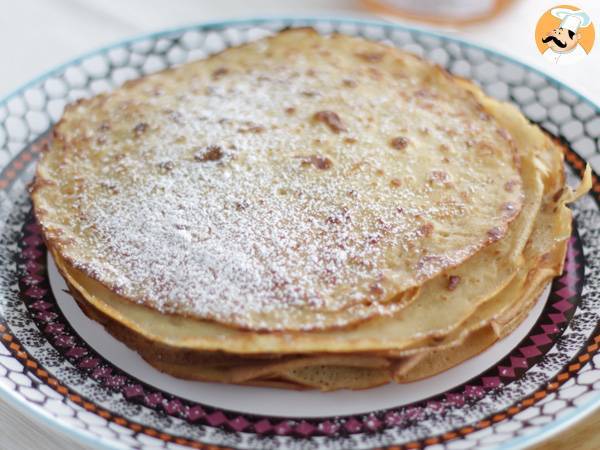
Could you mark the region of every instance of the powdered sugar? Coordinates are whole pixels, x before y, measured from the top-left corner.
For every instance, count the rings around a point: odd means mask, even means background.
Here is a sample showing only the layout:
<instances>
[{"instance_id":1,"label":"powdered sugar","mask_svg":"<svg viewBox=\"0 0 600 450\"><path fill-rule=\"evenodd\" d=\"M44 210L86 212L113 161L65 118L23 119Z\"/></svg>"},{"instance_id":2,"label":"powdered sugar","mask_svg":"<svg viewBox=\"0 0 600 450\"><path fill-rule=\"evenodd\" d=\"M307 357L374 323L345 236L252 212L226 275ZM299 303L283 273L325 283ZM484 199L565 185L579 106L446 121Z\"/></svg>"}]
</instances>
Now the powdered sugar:
<instances>
[{"instance_id":1,"label":"powdered sugar","mask_svg":"<svg viewBox=\"0 0 600 450\"><path fill-rule=\"evenodd\" d=\"M76 245L63 245L60 250L83 269L124 296L162 311L221 321L255 329L304 329L345 324L369 315L387 312L382 305L399 291L405 290L461 261L488 242L488 230L505 225L500 205L510 201L520 208L521 190L505 191L505 183L518 176L509 142L496 142L492 158L467 150L472 143L495 139L497 126L489 120L479 120L476 105L465 97L451 103L453 92L436 91L434 83L427 81L440 107L434 111L418 100L423 78L407 69L404 78L395 75L384 65L377 76L349 53L346 43L328 55L320 51L330 45L326 39L312 37L321 47L302 46L294 54L276 41L251 48L247 53L227 53L205 64L188 65L170 74L160 74L103 99L80 104L69 111L58 131L73 154L52 168L62 190L61 203L54 210L72 218L61 225ZM83 170L85 174L74 194L64 191ZM388 144L400 135L407 140L401 151ZM352 315L335 313L363 302L366 308L354 307ZM461 131L456 138L442 133L445 128ZM313 120L316 115L325 110L329 120ZM342 75L355 81L351 87L342 82ZM442 141L449 151L437 151ZM41 220L47 229L52 218Z\"/></svg>"}]
</instances>

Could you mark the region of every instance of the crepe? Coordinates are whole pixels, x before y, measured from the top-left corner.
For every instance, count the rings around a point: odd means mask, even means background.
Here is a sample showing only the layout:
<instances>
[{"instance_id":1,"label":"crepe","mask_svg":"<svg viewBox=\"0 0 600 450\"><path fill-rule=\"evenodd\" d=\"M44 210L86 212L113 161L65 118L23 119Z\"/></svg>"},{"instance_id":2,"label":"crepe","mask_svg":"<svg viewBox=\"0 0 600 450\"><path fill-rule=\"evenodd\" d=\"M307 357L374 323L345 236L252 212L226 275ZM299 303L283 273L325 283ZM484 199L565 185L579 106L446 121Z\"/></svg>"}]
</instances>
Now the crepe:
<instances>
[{"instance_id":1,"label":"crepe","mask_svg":"<svg viewBox=\"0 0 600 450\"><path fill-rule=\"evenodd\" d=\"M426 62L382 45L341 35L322 37L312 30L294 30L193 63L137 80L115 91L70 105L54 129L52 145L39 164L32 192L35 212L47 241L66 262L120 296L162 314L209 320L236 328L259 331L317 330L344 327L378 315L395 313L410 302L424 282L461 263L503 237L524 205L518 157L507 132L484 112L479 101L455 79Z\"/></svg>"},{"instance_id":2,"label":"crepe","mask_svg":"<svg viewBox=\"0 0 600 450\"><path fill-rule=\"evenodd\" d=\"M431 376L448 369L481 352L512 331L527 314L550 279L562 271L568 237L570 210L564 207L565 198L554 200L548 198L542 211L549 212L560 204L563 215L555 218L553 227L551 214L540 214L525 254L526 259L529 263L502 292L486 302L461 326L458 332L452 333L428 348L422 347L413 351L405 352L389 359L389 365L370 359L372 366L365 364L355 368L349 364L337 365L335 359L328 361L324 359L317 366L317 361L307 364L297 361L301 366L297 368L290 365L263 363L261 372L256 376L296 383L301 387L325 390L348 389L363 389L380 385L393 380L400 383L410 382ZM363 356L365 362L369 361L368 356Z\"/></svg>"},{"instance_id":3,"label":"crepe","mask_svg":"<svg viewBox=\"0 0 600 450\"><path fill-rule=\"evenodd\" d=\"M527 121L516 108L487 97L477 86L415 57L381 45L337 35L326 38L304 29L284 32L272 38L130 83L120 90L71 106L55 129L53 144L39 165L32 193L35 213L57 267L83 311L161 371L186 379L292 389L365 389L392 381L403 383L431 376L478 354L520 324L549 280L560 273L571 228L571 211L565 206L590 188L590 169L575 192L565 185L561 146Z\"/></svg>"},{"instance_id":4,"label":"crepe","mask_svg":"<svg viewBox=\"0 0 600 450\"><path fill-rule=\"evenodd\" d=\"M310 357L259 358L243 360L238 357L218 360L202 359L193 361L191 357L174 363L172 355L166 360L143 350L141 354L150 363L161 370L183 378L245 384L261 379L266 382L277 380L297 383L299 387L332 390L341 388L360 389L376 386L392 380L399 382L408 382L438 373L478 353L509 332L529 309L549 279L560 272L564 258L569 220L562 216L556 216L552 227L552 214L548 214L558 205L563 205L564 197L556 201L548 197L542 211L547 212L538 215L534 229L524 255L528 262L506 288L486 302L454 333L450 333L444 339L436 338L434 344L398 354L389 354L387 359L383 356L359 354L333 355L317 355ZM570 211L562 206L563 215L570 216ZM115 334L114 325L109 324L108 329Z\"/></svg>"},{"instance_id":5,"label":"crepe","mask_svg":"<svg viewBox=\"0 0 600 450\"><path fill-rule=\"evenodd\" d=\"M337 330L302 332L257 333L238 330L211 322L203 322L182 317L166 316L127 301L67 264L59 255L53 253L57 265L70 284L98 309L136 334L154 343L153 349L165 358L174 358L178 351L221 351L240 354L290 354L310 352L345 352L401 350L427 337L446 332L474 311L477 305L498 293L515 275L522 260L522 252L529 236L539 208L544 187L538 167L548 168L540 161L534 161L534 154L538 141L533 147L520 139L521 163L524 167L525 208L514 221L506 237L489 246L452 271L423 284L417 297L412 303L395 315L376 318L353 327ZM539 138L543 146L539 151L552 152L560 162L561 155L557 147L536 128L528 124L522 116L517 116L512 125L515 134L532 135ZM452 291L448 289L449 276L459 277L461 281ZM440 314L440 300L443 296L445 305L452 305ZM511 108L506 105L497 104L495 108ZM554 178L557 174L549 174L548 179Z\"/></svg>"}]
</instances>

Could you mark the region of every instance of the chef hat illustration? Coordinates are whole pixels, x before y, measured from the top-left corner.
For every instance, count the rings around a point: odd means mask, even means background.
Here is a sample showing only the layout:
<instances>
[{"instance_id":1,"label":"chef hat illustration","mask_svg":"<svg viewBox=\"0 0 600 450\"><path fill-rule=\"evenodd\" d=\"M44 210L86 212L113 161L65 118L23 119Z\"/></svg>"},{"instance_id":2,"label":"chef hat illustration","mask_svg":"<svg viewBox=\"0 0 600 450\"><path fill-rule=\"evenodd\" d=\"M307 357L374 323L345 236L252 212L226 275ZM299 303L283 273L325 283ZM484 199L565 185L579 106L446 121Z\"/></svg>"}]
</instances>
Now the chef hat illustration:
<instances>
[{"instance_id":1,"label":"chef hat illustration","mask_svg":"<svg viewBox=\"0 0 600 450\"><path fill-rule=\"evenodd\" d=\"M588 26L591 22L590 16L583 11L574 11L569 9L563 8L555 8L551 10L551 14L561 20L560 27L564 29L573 31L575 34L579 28L584 28Z\"/></svg>"}]
</instances>

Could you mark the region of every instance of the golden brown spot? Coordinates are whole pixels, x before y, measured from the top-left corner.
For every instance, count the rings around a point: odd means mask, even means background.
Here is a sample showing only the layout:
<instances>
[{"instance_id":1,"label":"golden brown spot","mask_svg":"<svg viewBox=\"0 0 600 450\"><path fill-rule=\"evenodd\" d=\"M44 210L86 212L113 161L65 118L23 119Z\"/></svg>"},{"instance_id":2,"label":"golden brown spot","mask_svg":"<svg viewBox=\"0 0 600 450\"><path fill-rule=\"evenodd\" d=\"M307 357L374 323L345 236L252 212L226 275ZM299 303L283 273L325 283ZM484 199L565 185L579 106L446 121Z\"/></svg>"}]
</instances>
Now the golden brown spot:
<instances>
[{"instance_id":1,"label":"golden brown spot","mask_svg":"<svg viewBox=\"0 0 600 450\"><path fill-rule=\"evenodd\" d=\"M395 188L401 187L402 184L400 179L396 178L392 178L389 183L390 187Z\"/></svg>"},{"instance_id":2,"label":"golden brown spot","mask_svg":"<svg viewBox=\"0 0 600 450\"><path fill-rule=\"evenodd\" d=\"M220 146L216 145L209 145L204 151L198 152L194 155L194 160L199 162L216 161L222 159L224 154Z\"/></svg>"},{"instance_id":3,"label":"golden brown spot","mask_svg":"<svg viewBox=\"0 0 600 450\"><path fill-rule=\"evenodd\" d=\"M560 199L564 191L564 188L562 187L553 195L552 199L554 202L558 202Z\"/></svg>"},{"instance_id":4,"label":"golden brown spot","mask_svg":"<svg viewBox=\"0 0 600 450\"><path fill-rule=\"evenodd\" d=\"M342 223L342 222L339 216L335 216L334 215L327 217L326 222L326 223L331 224L338 225Z\"/></svg>"},{"instance_id":5,"label":"golden brown spot","mask_svg":"<svg viewBox=\"0 0 600 450\"><path fill-rule=\"evenodd\" d=\"M417 231L419 237L430 237L433 231L434 227L432 223L428 222L419 227Z\"/></svg>"},{"instance_id":6,"label":"golden brown spot","mask_svg":"<svg viewBox=\"0 0 600 450\"><path fill-rule=\"evenodd\" d=\"M133 88L142 83L143 79L143 77L139 78L138 78L131 80L129 80L124 83L123 87L127 89ZM79 102L75 104L79 104Z\"/></svg>"},{"instance_id":7,"label":"golden brown spot","mask_svg":"<svg viewBox=\"0 0 600 450\"><path fill-rule=\"evenodd\" d=\"M159 169L164 173L168 173L172 171L173 170L175 166L173 162L171 161L166 161L158 164Z\"/></svg>"},{"instance_id":8,"label":"golden brown spot","mask_svg":"<svg viewBox=\"0 0 600 450\"><path fill-rule=\"evenodd\" d=\"M249 207L249 203L247 201L243 200L242 200L234 203L234 206L237 211L242 211L248 208Z\"/></svg>"},{"instance_id":9,"label":"golden brown spot","mask_svg":"<svg viewBox=\"0 0 600 450\"><path fill-rule=\"evenodd\" d=\"M370 235L369 233L367 240L368 244L373 245L374 245L378 244L381 239L382 236L378 233L371 233ZM370 265L371 265L371 262L369 261L364 261L363 259L363 264L366 263Z\"/></svg>"},{"instance_id":10,"label":"golden brown spot","mask_svg":"<svg viewBox=\"0 0 600 450\"><path fill-rule=\"evenodd\" d=\"M310 90L305 90L307 91L302 91L301 94L302 96L310 98L314 97L318 95L318 92Z\"/></svg>"},{"instance_id":11,"label":"golden brown spot","mask_svg":"<svg viewBox=\"0 0 600 450\"><path fill-rule=\"evenodd\" d=\"M357 142L357 139L351 137L347 137L342 141L347 144L353 144Z\"/></svg>"},{"instance_id":12,"label":"golden brown spot","mask_svg":"<svg viewBox=\"0 0 600 450\"><path fill-rule=\"evenodd\" d=\"M261 133L265 131L265 127L264 127L260 125L252 125L247 127L238 129L239 134L240 133L252 133L257 134Z\"/></svg>"},{"instance_id":13,"label":"golden brown spot","mask_svg":"<svg viewBox=\"0 0 600 450\"><path fill-rule=\"evenodd\" d=\"M325 221L330 224L334 224L338 225L345 222L351 222L352 220L351 216L348 209L343 206L339 211L329 216ZM337 246L342 249L346 248L343 243Z\"/></svg>"},{"instance_id":14,"label":"golden brown spot","mask_svg":"<svg viewBox=\"0 0 600 450\"><path fill-rule=\"evenodd\" d=\"M109 122L105 121L101 123L98 128L98 131L103 132L105 132L111 129L111 126Z\"/></svg>"},{"instance_id":15,"label":"golden brown spot","mask_svg":"<svg viewBox=\"0 0 600 450\"><path fill-rule=\"evenodd\" d=\"M103 188L110 192L110 193L114 195L119 193L119 190L117 186L114 182L108 181L102 181L98 184Z\"/></svg>"},{"instance_id":16,"label":"golden brown spot","mask_svg":"<svg viewBox=\"0 0 600 450\"><path fill-rule=\"evenodd\" d=\"M361 53L356 53L355 56L367 62L373 63L381 61L385 55L383 52L359 52Z\"/></svg>"},{"instance_id":17,"label":"golden brown spot","mask_svg":"<svg viewBox=\"0 0 600 450\"><path fill-rule=\"evenodd\" d=\"M351 79L344 79L342 82L343 86L350 88L353 88L357 86L357 82Z\"/></svg>"},{"instance_id":18,"label":"golden brown spot","mask_svg":"<svg viewBox=\"0 0 600 450\"><path fill-rule=\"evenodd\" d=\"M550 252L546 252L548 253L544 253L541 258L541 261L546 262L550 260L551 254Z\"/></svg>"},{"instance_id":19,"label":"golden brown spot","mask_svg":"<svg viewBox=\"0 0 600 450\"><path fill-rule=\"evenodd\" d=\"M285 108L285 113L289 115L291 115L295 114L296 110L294 107L289 107Z\"/></svg>"},{"instance_id":20,"label":"golden brown spot","mask_svg":"<svg viewBox=\"0 0 600 450\"><path fill-rule=\"evenodd\" d=\"M405 137L400 136L390 140L389 145L393 148L397 150L402 150L406 148L409 144L410 143L409 139Z\"/></svg>"},{"instance_id":21,"label":"golden brown spot","mask_svg":"<svg viewBox=\"0 0 600 450\"><path fill-rule=\"evenodd\" d=\"M149 127L150 126L146 123L139 123L134 127L133 132L135 137L139 137L146 132L146 131Z\"/></svg>"},{"instance_id":22,"label":"golden brown spot","mask_svg":"<svg viewBox=\"0 0 600 450\"><path fill-rule=\"evenodd\" d=\"M341 119L338 114L332 111L325 110L317 112L312 116L314 121L323 123L328 126L331 131L337 134L338 133L347 131Z\"/></svg>"},{"instance_id":23,"label":"golden brown spot","mask_svg":"<svg viewBox=\"0 0 600 450\"><path fill-rule=\"evenodd\" d=\"M301 163L301 167L306 167L311 165L320 170L328 170L333 166L333 162L329 158L319 155L310 155L312 156L302 158Z\"/></svg>"},{"instance_id":24,"label":"golden brown spot","mask_svg":"<svg viewBox=\"0 0 600 450\"><path fill-rule=\"evenodd\" d=\"M50 147L49 142L48 140L43 140L45 141L40 144L42 145L39 145L39 149L40 153L45 153L49 151ZM54 129L53 133L54 137L56 135L56 131Z\"/></svg>"},{"instance_id":25,"label":"golden brown spot","mask_svg":"<svg viewBox=\"0 0 600 450\"><path fill-rule=\"evenodd\" d=\"M452 137L456 137L458 134L459 133L455 130L448 128L446 128L443 130L447 136Z\"/></svg>"},{"instance_id":26,"label":"golden brown spot","mask_svg":"<svg viewBox=\"0 0 600 450\"><path fill-rule=\"evenodd\" d=\"M380 283L372 283L369 287L369 293L373 296L378 298L382 296L384 294L384 290Z\"/></svg>"},{"instance_id":27,"label":"golden brown spot","mask_svg":"<svg viewBox=\"0 0 600 450\"><path fill-rule=\"evenodd\" d=\"M121 160L125 159L125 154L121 153L116 153L118 154L114 154L111 159L116 162L123 161Z\"/></svg>"},{"instance_id":28,"label":"golden brown spot","mask_svg":"<svg viewBox=\"0 0 600 450\"><path fill-rule=\"evenodd\" d=\"M228 73L230 71L225 67L221 67L212 72L212 79L215 80L216 80L222 77Z\"/></svg>"},{"instance_id":29,"label":"golden brown spot","mask_svg":"<svg viewBox=\"0 0 600 450\"><path fill-rule=\"evenodd\" d=\"M451 291L455 290L461 280L462 279L458 276L451 275L448 279L447 289Z\"/></svg>"},{"instance_id":30,"label":"golden brown spot","mask_svg":"<svg viewBox=\"0 0 600 450\"><path fill-rule=\"evenodd\" d=\"M182 114L177 111L170 109L165 109L163 112L167 115L168 119L173 122L178 124L182 124L183 122L183 118Z\"/></svg>"}]
</instances>

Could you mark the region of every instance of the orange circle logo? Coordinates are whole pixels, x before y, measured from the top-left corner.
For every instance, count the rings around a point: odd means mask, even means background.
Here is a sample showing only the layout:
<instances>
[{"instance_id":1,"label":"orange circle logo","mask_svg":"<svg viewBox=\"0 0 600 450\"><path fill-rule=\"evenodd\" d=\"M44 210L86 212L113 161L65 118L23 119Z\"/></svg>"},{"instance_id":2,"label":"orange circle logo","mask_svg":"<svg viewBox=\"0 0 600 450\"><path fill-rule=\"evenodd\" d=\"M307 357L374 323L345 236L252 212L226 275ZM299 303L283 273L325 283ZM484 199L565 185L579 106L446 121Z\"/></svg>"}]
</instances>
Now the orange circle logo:
<instances>
[{"instance_id":1,"label":"orange circle logo","mask_svg":"<svg viewBox=\"0 0 600 450\"><path fill-rule=\"evenodd\" d=\"M535 32L535 41L539 51L550 64L565 65L575 63L586 57L591 51L595 41L595 30L590 16L583 10L577 7L569 5L560 5L550 9L543 14L538 21Z\"/></svg>"}]
</instances>

